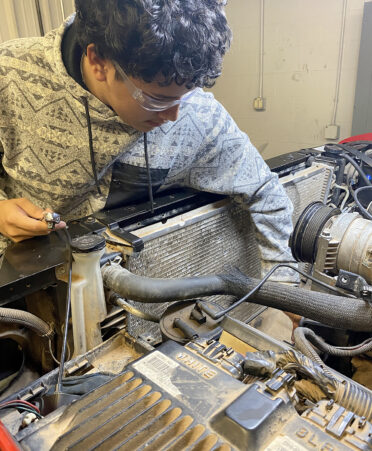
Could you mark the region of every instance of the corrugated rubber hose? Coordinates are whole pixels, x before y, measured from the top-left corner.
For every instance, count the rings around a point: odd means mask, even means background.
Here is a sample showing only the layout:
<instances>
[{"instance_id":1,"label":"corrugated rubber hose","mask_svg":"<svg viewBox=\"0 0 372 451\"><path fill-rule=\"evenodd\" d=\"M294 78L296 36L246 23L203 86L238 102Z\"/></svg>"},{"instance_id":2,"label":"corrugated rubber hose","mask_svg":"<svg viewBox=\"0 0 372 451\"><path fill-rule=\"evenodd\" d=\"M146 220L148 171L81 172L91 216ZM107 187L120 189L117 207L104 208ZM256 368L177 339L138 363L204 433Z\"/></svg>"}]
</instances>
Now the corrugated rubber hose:
<instances>
[{"instance_id":1,"label":"corrugated rubber hose","mask_svg":"<svg viewBox=\"0 0 372 451\"><path fill-rule=\"evenodd\" d=\"M317 354L311 344L312 344L321 351L325 352L328 354L343 357L350 357L359 355L368 352L372 350L372 342L371 338L356 346L348 347L336 347L326 343L322 337L316 335L314 331L308 328L299 327L294 330L294 337L296 346L302 353L311 357L307 352Z\"/></svg>"},{"instance_id":2,"label":"corrugated rubber hose","mask_svg":"<svg viewBox=\"0 0 372 451\"><path fill-rule=\"evenodd\" d=\"M28 312L23 311L9 308L0 308L0 323L11 323L21 325L29 328L39 335L43 337L49 338L54 334L53 330L46 322L42 320L38 317Z\"/></svg>"},{"instance_id":3,"label":"corrugated rubber hose","mask_svg":"<svg viewBox=\"0 0 372 451\"><path fill-rule=\"evenodd\" d=\"M118 265L107 265L101 268L105 286L127 299L147 303L158 303L188 299L218 294L224 294L242 297L252 290L261 281L246 276L238 270L233 270L228 274L178 279L153 279L135 275ZM372 309L367 302L362 299L339 296L297 288L274 282L267 282L246 302L250 302L271 307L303 316L333 327L358 331L372 332Z\"/></svg>"},{"instance_id":4,"label":"corrugated rubber hose","mask_svg":"<svg viewBox=\"0 0 372 451\"><path fill-rule=\"evenodd\" d=\"M333 327L357 331L372 332L372 309L366 300L358 298L353 298L312 291L299 288L295 288L282 284L274 282L266 282L252 297L251 302L258 304L267 306L297 314ZM229 293L238 296L242 296L256 286L259 280L248 277L236 269L228 274L220 275L230 287Z\"/></svg>"}]
</instances>

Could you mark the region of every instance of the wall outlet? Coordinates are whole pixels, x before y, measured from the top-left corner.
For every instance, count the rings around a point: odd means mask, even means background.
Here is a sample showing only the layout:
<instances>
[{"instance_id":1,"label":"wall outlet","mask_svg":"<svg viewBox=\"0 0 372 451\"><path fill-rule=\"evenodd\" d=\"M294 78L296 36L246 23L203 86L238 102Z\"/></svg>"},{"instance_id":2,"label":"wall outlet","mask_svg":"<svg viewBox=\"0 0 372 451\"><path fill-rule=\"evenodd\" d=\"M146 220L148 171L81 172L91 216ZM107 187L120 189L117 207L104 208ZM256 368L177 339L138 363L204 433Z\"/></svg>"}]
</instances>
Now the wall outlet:
<instances>
[{"instance_id":1,"label":"wall outlet","mask_svg":"<svg viewBox=\"0 0 372 451\"><path fill-rule=\"evenodd\" d=\"M339 138L340 132L340 128L338 125L332 124L328 124L325 128L324 137L327 139L336 140Z\"/></svg>"},{"instance_id":2,"label":"wall outlet","mask_svg":"<svg viewBox=\"0 0 372 451\"><path fill-rule=\"evenodd\" d=\"M262 111L265 110L265 99L261 97L258 97L254 99L253 104L254 109L258 111Z\"/></svg>"}]
</instances>

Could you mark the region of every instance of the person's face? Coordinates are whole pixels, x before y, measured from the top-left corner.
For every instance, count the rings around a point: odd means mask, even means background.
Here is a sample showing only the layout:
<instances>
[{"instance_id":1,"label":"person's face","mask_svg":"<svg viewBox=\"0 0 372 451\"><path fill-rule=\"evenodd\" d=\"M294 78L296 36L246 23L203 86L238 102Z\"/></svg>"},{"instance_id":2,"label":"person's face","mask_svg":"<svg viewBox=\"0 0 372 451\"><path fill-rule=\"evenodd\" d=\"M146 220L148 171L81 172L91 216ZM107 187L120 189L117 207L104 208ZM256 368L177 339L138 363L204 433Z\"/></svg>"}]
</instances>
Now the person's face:
<instances>
[{"instance_id":1,"label":"person's face","mask_svg":"<svg viewBox=\"0 0 372 451\"><path fill-rule=\"evenodd\" d=\"M87 57L84 62L84 76L88 89L101 100L112 108L125 123L142 132L147 132L163 124L168 121L174 121L178 118L179 105L175 105L168 109L161 111L149 111L143 108L132 96L123 81L116 76L116 69L110 61L99 59L94 51L94 47L88 46L87 51ZM147 83L142 80L129 77L136 87L141 89L144 93L156 99L169 100L178 100L185 94L191 90L184 86L180 86L174 83L168 86L163 87L159 85L158 81Z\"/></svg>"},{"instance_id":2,"label":"person's face","mask_svg":"<svg viewBox=\"0 0 372 451\"><path fill-rule=\"evenodd\" d=\"M140 131L147 132L158 126L163 124L168 121L176 121L179 111L179 105L175 105L163 111L149 111L145 109L132 97L123 81L116 79L114 75L112 82L108 84L107 95L107 99L111 107L125 123ZM179 86L175 83L165 87L161 87L158 82L147 83L141 80L130 77L131 81L146 94L156 99L169 100L175 100L180 99L183 95L189 91L183 86Z\"/></svg>"}]
</instances>

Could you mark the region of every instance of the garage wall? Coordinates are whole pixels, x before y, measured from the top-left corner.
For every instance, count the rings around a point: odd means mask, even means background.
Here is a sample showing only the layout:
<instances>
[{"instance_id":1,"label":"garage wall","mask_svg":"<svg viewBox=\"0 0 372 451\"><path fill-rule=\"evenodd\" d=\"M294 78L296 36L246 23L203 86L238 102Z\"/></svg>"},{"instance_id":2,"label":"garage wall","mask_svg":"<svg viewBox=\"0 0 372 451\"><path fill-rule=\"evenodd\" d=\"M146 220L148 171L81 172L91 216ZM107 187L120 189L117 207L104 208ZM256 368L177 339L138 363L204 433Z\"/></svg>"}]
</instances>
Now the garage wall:
<instances>
[{"instance_id":1,"label":"garage wall","mask_svg":"<svg viewBox=\"0 0 372 451\"><path fill-rule=\"evenodd\" d=\"M225 59L223 74L213 89L214 94L228 109L242 130L246 131L265 158L303 148L325 143L324 127L332 122L337 74L337 68L343 5L343 0L264 0L264 55L263 94L266 101L266 111L254 111L253 100L259 93L259 70L260 16L261 0L228 0L227 15L234 33L232 49ZM40 4L40 12L45 32L58 26L64 17L74 10L74 0L0 0L0 42L18 37L41 35L36 5ZM350 136L352 121L363 11L365 0L347 0L345 39L340 86L340 93L336 122L340 127L340 137Z\"/></svg>"},{"instance_id":2,"label":"garage wall","mask_svg":"<svg viewBox=\"0 0 372 451\"><path fill-rule=\"evenodd\" d=\"M0 0L0 42L21 37L36 36L40 36L41 32L37 6L40 6L40 14L42 21L44 31L47 32L56 27L62 22L64 16L67 17L74 9L74 0Z\"/></svg>"},{"instance_id":3,"label":"garage wall","mask_svg":"<svg viewBox=\"0 0 372 451\"><path fill-rule=\"evenodd\" d=\"M266 111L255 111L252 104L259 91L258 71L259 65L260 11L261 0L230 0L227 6L227 15L234 33L234 39L231 51L225 58L223 74L213 89L214 94L228 109L242 130L246 131L265 158L299 149L324 143L324 127L332 122L334 104L343 2L342 0L265 0L264 53L264 96L266 100ZM340 127L340 137L350 136L352 120L364 0L347 0L345 38L340 86L340 93L336 122Z\"/></svg>"}]
</instances>

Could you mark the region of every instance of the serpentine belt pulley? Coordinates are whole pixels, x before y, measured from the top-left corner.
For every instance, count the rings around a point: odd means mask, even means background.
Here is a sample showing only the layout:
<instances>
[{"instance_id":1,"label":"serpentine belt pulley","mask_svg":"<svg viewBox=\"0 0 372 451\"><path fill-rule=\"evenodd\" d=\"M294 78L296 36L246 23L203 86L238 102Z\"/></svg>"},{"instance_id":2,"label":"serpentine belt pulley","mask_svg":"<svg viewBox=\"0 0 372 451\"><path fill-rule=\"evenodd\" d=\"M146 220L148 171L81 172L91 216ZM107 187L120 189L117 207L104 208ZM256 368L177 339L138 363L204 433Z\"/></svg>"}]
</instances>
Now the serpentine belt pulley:
<instances>
[{"instance_id":1,"label":"serpentine belt pulley","mask_svg":"<svg viewBox=\"0 0 372 451\"><path fill-rule=\"evenodd\" d=\"M290 238L290 245L293 256L297 261L312 263L314 263L316 258L318 247L318 239L325 225L331 217L340 214L340 210L337 208L333 208L325 205L321 202L313 202L306 207L299 218L296 224L293 232Z\"/></svg>"}]
</instances>

